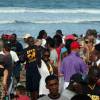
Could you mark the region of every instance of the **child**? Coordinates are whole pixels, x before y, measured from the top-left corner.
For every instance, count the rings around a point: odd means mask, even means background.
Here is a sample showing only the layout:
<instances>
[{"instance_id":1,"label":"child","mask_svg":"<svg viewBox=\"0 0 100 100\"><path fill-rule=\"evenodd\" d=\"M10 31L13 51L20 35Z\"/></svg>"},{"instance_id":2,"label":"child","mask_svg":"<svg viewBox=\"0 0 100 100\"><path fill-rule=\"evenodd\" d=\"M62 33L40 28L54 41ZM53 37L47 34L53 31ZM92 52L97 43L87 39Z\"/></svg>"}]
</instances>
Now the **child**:
<instances>
[{"instance_id":1,"label":"child","mask_svg":"<svg viewBox=\"0 0 100 100\"><path fill-rule=\"evenodd\" d=\"M26 93L25 87L21 85L20 85L16 87L16 98L13 100L30 100L30 98L26 95L25 91Z\"/></svg>"}]
</instances>

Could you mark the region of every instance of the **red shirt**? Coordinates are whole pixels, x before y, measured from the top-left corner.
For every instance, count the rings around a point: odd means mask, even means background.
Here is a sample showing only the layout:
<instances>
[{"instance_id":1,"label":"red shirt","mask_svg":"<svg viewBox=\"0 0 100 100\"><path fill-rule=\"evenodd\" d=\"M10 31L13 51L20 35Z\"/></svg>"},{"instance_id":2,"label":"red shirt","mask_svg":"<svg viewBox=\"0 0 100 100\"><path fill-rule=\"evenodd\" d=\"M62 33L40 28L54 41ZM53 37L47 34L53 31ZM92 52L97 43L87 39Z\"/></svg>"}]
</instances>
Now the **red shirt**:
<instances>
[{"instance_id":1,"label":"red shirt","mask_svg":"<svg viewBox=\"0 0 100 100\"><path fill-rule=\"evenodd\" d=\"M21 95L16 99L19 100L29 100L31 99L27 96L25 95Z\"/></svg>"}]
</instances>

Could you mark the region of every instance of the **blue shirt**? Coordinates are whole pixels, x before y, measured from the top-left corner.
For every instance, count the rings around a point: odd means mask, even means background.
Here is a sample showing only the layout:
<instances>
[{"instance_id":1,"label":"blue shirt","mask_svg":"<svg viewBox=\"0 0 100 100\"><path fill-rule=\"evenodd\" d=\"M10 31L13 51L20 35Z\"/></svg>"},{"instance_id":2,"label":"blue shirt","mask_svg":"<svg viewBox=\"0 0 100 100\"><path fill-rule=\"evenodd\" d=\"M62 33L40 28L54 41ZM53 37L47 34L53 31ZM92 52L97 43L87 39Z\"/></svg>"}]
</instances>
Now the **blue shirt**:
<instances>
[{"instance_id":1,"label":"blue shirt","mask_svg":"<svg viewBox=\"0 0 100 100\"><path fill-rule=\"evenodd\" d=\"M70 78L73 74L77 73L81 73L82 75L86 75L87 71L87 65L85 63L79 56L76 52L72 51L69 55L64 58L61 65L61 71L64 75L64 80L65 82L69 82L70 80Z\"/></svg>"}]
</instances>

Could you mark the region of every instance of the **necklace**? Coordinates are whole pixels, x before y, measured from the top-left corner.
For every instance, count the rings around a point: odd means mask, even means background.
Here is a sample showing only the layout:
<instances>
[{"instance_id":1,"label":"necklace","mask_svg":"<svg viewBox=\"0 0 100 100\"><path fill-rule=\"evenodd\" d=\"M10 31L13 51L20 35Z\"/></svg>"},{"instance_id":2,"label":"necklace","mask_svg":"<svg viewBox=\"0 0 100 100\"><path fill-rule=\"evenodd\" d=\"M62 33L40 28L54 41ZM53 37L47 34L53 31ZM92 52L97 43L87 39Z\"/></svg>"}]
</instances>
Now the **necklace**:
<instances>
[{"instance_id":1,"label":"necklace","mask_svg":"<svg viewBox=\"0 0 100 100\"><path fill-rule=\"evenodd\" d=\"M90 86L92 85L88 85L88 86L92 91L95 87L95 83L94 85Z\"/></svg>"}]
</instances>

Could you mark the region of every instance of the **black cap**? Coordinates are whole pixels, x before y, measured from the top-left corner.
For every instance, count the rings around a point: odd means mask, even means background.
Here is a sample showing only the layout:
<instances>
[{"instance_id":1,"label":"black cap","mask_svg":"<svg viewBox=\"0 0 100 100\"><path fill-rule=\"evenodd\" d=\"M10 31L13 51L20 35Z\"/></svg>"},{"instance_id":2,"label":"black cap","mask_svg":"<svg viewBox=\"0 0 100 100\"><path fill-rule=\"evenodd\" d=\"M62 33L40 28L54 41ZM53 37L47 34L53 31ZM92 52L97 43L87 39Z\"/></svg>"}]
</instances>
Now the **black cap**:
<instances>
[{"instance_id":1,"label":"black cap","mask_svg":"<svg viewBox=\"0 0 100 100\"><path fill-rule=\"evenodd\" d=\"M73 82L82 83L83 82L82 75L79 73L75 73L77 74L73 74L70 79L70 82L73 83Z\"/></svg>"},{"instance_id":2,"label":"black cap","mask_svg":"<svg viewBox=\"0 0 100 100\"><path fill-rule=\"evenodd\" d=\"M56 34L59 35L63 36L62 31L63 30L58 30L57 29Z\"/></svg>"}]
</instances>

